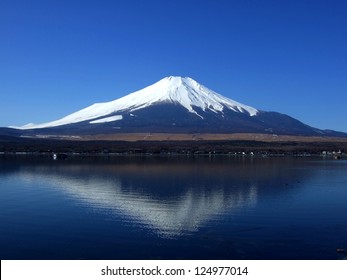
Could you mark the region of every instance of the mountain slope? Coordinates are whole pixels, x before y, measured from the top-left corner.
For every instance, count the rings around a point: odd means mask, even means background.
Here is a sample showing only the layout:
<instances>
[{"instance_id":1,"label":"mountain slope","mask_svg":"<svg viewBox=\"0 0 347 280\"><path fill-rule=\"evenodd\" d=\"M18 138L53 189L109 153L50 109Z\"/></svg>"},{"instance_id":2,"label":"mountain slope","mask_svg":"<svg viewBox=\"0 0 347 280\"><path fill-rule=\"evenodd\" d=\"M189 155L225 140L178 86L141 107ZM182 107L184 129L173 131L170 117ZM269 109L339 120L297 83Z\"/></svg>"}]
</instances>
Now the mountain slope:
<instances>
[{"instance_id":1,"label":"mountain slope","mask_svg":"<svg viewBox=\"0 0 347 280\"><path fill-rule=\"evenodd\" d=\"M166 133L262 133L288 135L327 136L347 136L347 134L331 131L320 130L309 126L289 116L275 112L265 112L225 97L202 85L190 78L175 77L171 76L163 79L152 85L113 101L104 103L97 103L58 120L41 124L28 124L22 127L14 127L20 135L52 134L73 135L128 133L144 132L149 133L161 132Z\"/></svg>"},{"instance_id":2,"label":"mountain slope","mask_svg":"<svg viewBox=\"0 0 347 280\"><path fill-rule=\"evenodd\" d=\"M190 113L193 113L201 117L194 108L199 108L204 111L209 110L216 112L222 112L225 107L236 112L245 112L252 116L259 112L254 108L250 107L225 97L207 88L190 78L175 77L171 76L165 78L154 84L143 89L113 101L104 103L97 103L70 115L58 120L41 124L28 124L22 127L15 127L21 129L28 129L45 128L58 126L81 122L93 119L93 123L97 123L108 122L122 119L121 115L113 118L103 118L106 116L119 112L132 112L149 107L153 105L167 103L180 105L187 109Z\"/></svg>"}]
</instances>

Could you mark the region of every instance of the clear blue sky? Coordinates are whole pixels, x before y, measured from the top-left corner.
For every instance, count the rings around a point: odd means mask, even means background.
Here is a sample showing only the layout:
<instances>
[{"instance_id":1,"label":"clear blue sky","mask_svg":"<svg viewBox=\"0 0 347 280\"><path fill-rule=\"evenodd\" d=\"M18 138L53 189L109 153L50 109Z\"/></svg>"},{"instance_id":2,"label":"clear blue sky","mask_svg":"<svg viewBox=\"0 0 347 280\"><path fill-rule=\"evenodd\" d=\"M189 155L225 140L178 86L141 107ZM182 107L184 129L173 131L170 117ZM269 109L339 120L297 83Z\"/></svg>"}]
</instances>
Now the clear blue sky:
<instances>
[{"instance_id":1,"label":"clear blue sky","mask_svg":"<svg viewBox=\"0 0 347 280\"><path fill-rule=\"evenodd\" d=\"M157 0L83 0L79 1L69 0L0 0L0 93L1 99L0 126L21 125L31 122L38 123L54 120L97 102L110 101L149 85L166 76L175 75L188 76L216 91L235 100L262 110L286 113L310 125L320 128L328 128L347 132L347 1L321 0L256 1L250 0L177 0L173 1Z\"/></svg>"}]
</instances>

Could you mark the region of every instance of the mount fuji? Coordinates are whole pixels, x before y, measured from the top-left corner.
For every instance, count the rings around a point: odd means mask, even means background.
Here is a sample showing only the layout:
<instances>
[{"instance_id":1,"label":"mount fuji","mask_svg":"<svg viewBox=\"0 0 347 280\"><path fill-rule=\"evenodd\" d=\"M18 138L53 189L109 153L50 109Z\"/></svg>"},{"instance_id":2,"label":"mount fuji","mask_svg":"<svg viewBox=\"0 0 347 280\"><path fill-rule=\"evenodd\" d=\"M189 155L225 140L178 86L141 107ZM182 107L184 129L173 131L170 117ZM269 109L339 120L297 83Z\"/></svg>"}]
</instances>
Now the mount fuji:
<instances>
[{"instance_id":1,"label":"mount fuji","mask_svg":"<svg viewBox=\"0 0 347 280\"><path fill-rule=\"evenodd\" d=\"M323 130L311 127L287 115L275 112L266 112L238 102L223 96L187 77L169 76L145 88L110 102L95 104L57 120L40 124L28 124L21 127L11 127L6 130L22 136L49 134L60 135L89 135L145 132L150 133L258 133L288 135L317 136L347 136L347 134L328 130Z\"/></svg>"}]
</instances>

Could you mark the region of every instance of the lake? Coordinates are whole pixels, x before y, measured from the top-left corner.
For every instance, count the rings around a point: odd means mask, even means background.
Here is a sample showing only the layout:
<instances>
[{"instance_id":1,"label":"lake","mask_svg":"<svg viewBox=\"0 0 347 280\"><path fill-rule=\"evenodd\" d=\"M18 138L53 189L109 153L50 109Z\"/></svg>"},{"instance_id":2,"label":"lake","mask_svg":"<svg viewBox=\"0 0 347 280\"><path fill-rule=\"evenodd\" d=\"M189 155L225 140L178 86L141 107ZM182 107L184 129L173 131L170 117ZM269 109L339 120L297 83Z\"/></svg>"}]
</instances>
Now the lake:
<instances>
[{"instance_id":1,"label":"lake","mask_svg":"<svg viewBox=\"0 0 347 280\"><path fill-rule=\"evenodd\" d=\"M316 158L304 158L210 157L107 157L68 158L64 160L55 160L43 157L11 156L0 156L0 259L257 259L347 259L347 161Z\"/></svg>"}]
</instances>

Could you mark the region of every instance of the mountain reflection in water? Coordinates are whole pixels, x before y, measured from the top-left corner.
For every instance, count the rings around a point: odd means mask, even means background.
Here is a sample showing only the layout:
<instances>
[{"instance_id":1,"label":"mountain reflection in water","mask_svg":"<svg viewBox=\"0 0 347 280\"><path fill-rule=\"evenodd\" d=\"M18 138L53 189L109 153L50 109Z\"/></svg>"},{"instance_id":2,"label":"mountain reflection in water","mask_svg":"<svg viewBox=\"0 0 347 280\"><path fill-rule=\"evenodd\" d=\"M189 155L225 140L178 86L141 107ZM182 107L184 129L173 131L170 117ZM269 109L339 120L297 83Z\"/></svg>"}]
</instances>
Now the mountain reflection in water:
<instances>
[{"instance_id":1,"label":"mountain reflection in water","mask_svg":"<svg viewBox=\"0 0 347 280\"><path fill-rule=\"evenodd\" d=\"M72 158L59 161L41 157L9 156L0 156L0 259L341 259L346 258L344 251L347 247L347 205L345 199L347 195L347 161L337 161L312 158L191 157L163 158L148 157Z\"/></svg>"},{"instance_id":2,"label":"mountain reflection in water","mask_svg":"<svg viewBox=\"0 0 347 280\"><path fill-rule=\"evenodd\" d=\"M217 218L222 214L232 214L242 208L251 208L256 206L259 189L264 192L268 188L275 193L281 190L281 184L274 189L271 185L279 181L292 182L302 177L302 170L286 169L275 161L262 159L258 161L249 159L228 160L198 159L193 160L181 159L173 159L129 159L105 161L84 162L68 161L21 166L17 175L24 180L30 182L46 182L49 186L62 191L69 196L82 202L95 209L106 212L112 216L117 216L134 224L139 224L149 229L153 232L165 238L174 238L197 231L201 226Z\"/></svg>"}]
</instances>

